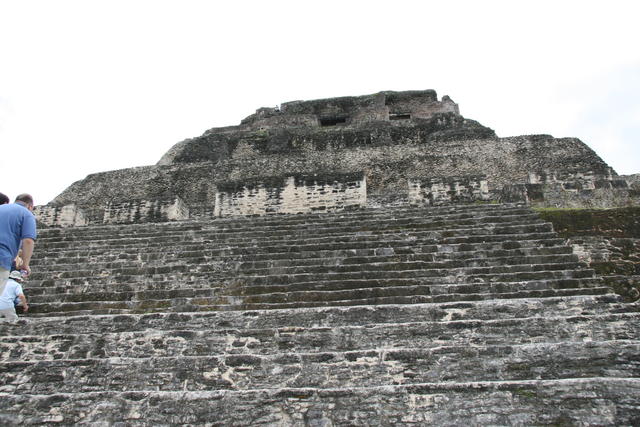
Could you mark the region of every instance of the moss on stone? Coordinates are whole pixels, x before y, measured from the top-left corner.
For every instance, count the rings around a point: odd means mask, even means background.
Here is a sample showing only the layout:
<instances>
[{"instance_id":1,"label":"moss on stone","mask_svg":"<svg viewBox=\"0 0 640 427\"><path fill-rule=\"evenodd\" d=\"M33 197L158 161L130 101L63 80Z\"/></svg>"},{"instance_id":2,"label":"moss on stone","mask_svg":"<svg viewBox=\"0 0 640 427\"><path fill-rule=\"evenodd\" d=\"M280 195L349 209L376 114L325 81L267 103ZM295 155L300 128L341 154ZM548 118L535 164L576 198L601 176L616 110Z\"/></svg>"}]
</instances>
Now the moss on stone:
<instances>
[{"instance_id":1,"label":"moss on stone","mask_svg":"<svg viewBox=\"0 0 640 427\"><path fill-rule=\"evenodd\" d=\"M621 275L632 275L636 274L636 267L633 263L629 262L612 262L593 262L589 265L600 275L612 275L616 274Z\"/></svg>"},{"instance_id":2,"label":"moss on stone","mask_svg":"<svg viewBox=\"0 0 640 427\"><path fill-rule=\"evenodd\" d=\"M556 231L561 236L565 238L577 236L592 235L615 237L619 237L636 238L640 237L640 207L628 207L626 208L604 209L571 209L539 208L535 209L543 219L552 223Z\"/></svg>"},{"instance_id":3,"label":"moss on stone","mask_svg":"<svg viewBox=\"0 0 640 427\"><path fill-rule=\"evenodd\" d=\"M632 302L637 301L640 296L640 281L637 277L609 276L603 278L605 284L614 290L614 292L623 297L626 302Z\"/></svg>"},{"instance_id":4,"label":"moss on stone","mask_svg":"<svg viewBox=\"0 0 640 427\"><path fill-rule=\"evenodd\" d=\"M538 396L536 392L532 390L524 389L515 389L513 392L515 395L528 398L537 398Z\"/></svg>"}]
</instances>

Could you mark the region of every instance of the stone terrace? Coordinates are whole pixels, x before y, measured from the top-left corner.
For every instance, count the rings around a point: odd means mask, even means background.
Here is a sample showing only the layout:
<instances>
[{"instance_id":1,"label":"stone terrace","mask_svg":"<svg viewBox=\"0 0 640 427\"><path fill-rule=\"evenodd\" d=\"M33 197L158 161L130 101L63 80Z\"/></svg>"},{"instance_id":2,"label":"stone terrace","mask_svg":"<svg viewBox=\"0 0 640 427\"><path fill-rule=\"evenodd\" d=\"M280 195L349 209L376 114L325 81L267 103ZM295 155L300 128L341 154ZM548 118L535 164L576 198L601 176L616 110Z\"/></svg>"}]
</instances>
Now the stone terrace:
<instances>
[{"instance_id":1,"label":"stone terrace","mask_svg":"<svg viewBox=\"0 0 640 427\"><path fill-rule=\"evenodd\" d=\"M175 223L97 226L43 230L37 245L32 276L25 289L33 310L15 325L0 324L0 420L2 424L242 425L453 425L466 424L517 425L636 425L640 423L639 305L625 303L585 266L551 227L523 205L475 205L448 207L357 210L345 213L186 221Z\"/></svg>"}]
</instances>

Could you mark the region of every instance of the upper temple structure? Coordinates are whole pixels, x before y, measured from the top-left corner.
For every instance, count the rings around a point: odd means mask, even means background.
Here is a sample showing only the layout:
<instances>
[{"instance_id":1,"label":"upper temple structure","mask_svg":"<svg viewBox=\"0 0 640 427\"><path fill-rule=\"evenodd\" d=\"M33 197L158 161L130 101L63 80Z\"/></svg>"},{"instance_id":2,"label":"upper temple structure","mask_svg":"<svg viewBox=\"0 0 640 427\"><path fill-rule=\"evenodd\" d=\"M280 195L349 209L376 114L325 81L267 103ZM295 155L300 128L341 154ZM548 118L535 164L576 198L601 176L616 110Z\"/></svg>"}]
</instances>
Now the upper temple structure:
<instances>
[{"instance_id":1,"label":"upper temple structure","mask_svg":"<svg viewBox=\"0 0 640 427\"><path fill-rule=\"evenodd\" d=\"M37 208L42 224L59 226L110 223L144 222L190 218L328 211L367 206L432 205L474 201L523 202L541 206L596 207L629 204L638 194L592 150L577 138L555 138L546 134L499 138L493 130L461 115L458 105L446 95L439 100L435 90L397 92L387 91L371 95L283 103L279 108L261 108L235 126L209 129L202 136L178 142L154 165L93 174L69 187L49 205Z\"/></svg>"}]
</instances>

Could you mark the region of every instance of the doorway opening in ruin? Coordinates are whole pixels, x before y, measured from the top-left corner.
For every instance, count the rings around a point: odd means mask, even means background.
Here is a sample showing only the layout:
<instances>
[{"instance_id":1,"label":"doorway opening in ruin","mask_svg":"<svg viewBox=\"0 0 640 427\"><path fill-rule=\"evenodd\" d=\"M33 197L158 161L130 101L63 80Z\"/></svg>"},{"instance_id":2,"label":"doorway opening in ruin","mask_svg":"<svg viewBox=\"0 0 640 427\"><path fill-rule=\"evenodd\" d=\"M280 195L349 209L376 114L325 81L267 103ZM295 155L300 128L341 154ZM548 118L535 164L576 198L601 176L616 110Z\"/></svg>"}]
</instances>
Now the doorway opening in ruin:
<instances>
[{"instance_id":1,"label":"doorway opening in ruin","mask_svg":"<svg viewBox=\"0 0 640 427\"><path fill-rule=\"evenodd\" d=\"M410 113L400 113L394 114L390 113L389 116L389 120L407 120L411 118L411 117Z\"/></svg>"},{"instance_id":2,"label":"doorway opening in ruin","mask_svg":"<svg viewBox=\"0 0 640 427\"><path fill-rule=\"evenodd\" d=\"M327 126L335 126L339 124L343 124L346 123L347 118L345 117L334 117L330 118L321 118L320 121L320 125L324 127Z\"/></svg>"}]
</instances>

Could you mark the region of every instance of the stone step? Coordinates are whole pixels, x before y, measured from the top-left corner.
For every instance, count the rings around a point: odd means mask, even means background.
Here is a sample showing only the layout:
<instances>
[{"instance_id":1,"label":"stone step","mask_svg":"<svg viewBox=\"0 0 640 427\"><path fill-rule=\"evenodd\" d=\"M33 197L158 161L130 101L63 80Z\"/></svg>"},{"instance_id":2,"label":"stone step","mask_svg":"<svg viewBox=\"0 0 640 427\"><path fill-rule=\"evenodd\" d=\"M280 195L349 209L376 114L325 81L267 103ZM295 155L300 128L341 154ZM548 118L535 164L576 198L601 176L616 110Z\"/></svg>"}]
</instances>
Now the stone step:
<instances>
[{"instance_id":1,"label":"stone step","mask_svg":"<svg viewBox=\"0 0 640 427\"><path fill-rule=\"evenodd\" d=\"M96 236L109 235L113 236L134 234L142 236L154 233L160 228L169 233L173 233L216 229L221 230L256 230L275 227L301 227L309 225L313 227L336 224L369 221L392 220L418 217L429 221L467 219L479 216L514 215L530 215L532 212L530 208L522 206L501 206L497 205L489 208L469 206L460 206L456 209L418 208L366 209L356 211L326 214L316 214L250 217L223 218L200 220L191 220L167 223L115 225L95 225L63 229L50 228L41 230L40 237L44 239L71 239L86 240Z\"/></svg>"},{"instance_id":2,"label":"stone step","mask_svg":"<svg viewBox=\"0 0 640 427\"><path fill-rule=\"evenodd\" d=\"M561 255L553 255L540 256L522 256L487 258L478 258L462 260L441 260L435 261L420 259L420 255L389 257L382 257L360 258L343 260L337 259L325 264L316 264L306 263L302 265L278 266L271 265L257 266L249 266L245 263L238 266L237 272L242 276L253 275L259 276L272 275L318 274L333 273L342 273L364 271L392 271L415 270L434 270L468 268L481 268L533 264L537 265L566 263L570 265L578 263L578 256L573 254ZM431 254L426 255L431 258Z\"/></svg>"},{"instance_id":3,"label":"stone step","mask_svg":"<svg viewBox=\"0 0 640 427\"><path fill-rule=\"evenodd\" d=\"M0 393L0 420L8 425L43 424L125 425L130 426L157 425L292 425L327 426L331 425L378 426L401 425L580 425L615 426L637 424L640 401L640 379L607 377L570 379L431 383L369 387L303 388L277 388L242 391L223 390L179 391L112 391L57 393L49 395Z\"/></svg>"},{"instance_id":4,"label":"stone step","mask_svg":"<svg viewBox=\"0 0 640 427\"><path fill-rule=\"evenodd\" d=\"M262 268L313 265L358 264L369 262L389 262L394 260L398 262L413 261L426 261L431 262L440 261L481 259L557 255L573 255L572 247L563 245L559 246L526 247L515 249L493 249L488 245L479 244L475 250L455 251L444 248L446 251L439 252L437 245L414 247L407 254L409 247L365 249L356 254L353 250L341 251L324 251L317 253L318 257L290 258L285 253L257 255L254 260L245 260L241 257L223 257L213 256L204 251L193 251L169 254L165 252L138 254L113 254L107 257L77 257L71 263L62 261L50 264L32 263L32 265L48 269L41 272L34 272L29 280L55 276L56 272L74 271L85 264L90 264L92 268L110 270L138 265L143 266L152 266L165 265L170 262L190 264L222 262L226 261L235 268ZM488 249L483 249L480 245L484 246Z\"/></svg>"},{"instance_id":5,"label":"stone step","mask_svg":"<svg viewBox=\"0 0 640 427\"><path fill-rule=\"evenodd\" d=\"M425 278L413 280L409 279L383 280L354 280L348 281L310 282L303 285L285 285L266 288L262 286L231 289L225 286L213 284L205 275L201 277L189 277L184 280L178 280L167 278L141 283L124 282L118 283L89 283L78 285L65 284L57 286L49 286L25 288L25 293L28 297L31 305L50 299L63 298L75 295L85 298L94 293L99 294L126 293L133 297L137 294L147 297L164 292L177 291L182 293L186 290L194 289L198 291L202 290L217 295L253 295L263 293L323 290L333 290L356 289L364 287L372 287L389 286L403 284L407 286L431 286L445 288L449 286L463 286L472 285L492 289L524 282L497 282L485 283L480 281L474 282L448 282L439 278L431 279ZM585 278L563 278L532 280L527 281L532 288L540 289L597 287L602 286L601 278L587 277Z\"/></svg>"},{"instance_id":6,"label":"stone step","mask_svg":"<svg viewBox=\"0 0 640 427\"><path fill-rule=\"evenodd\" d=\"M162 245L151 247L132 246L119 248L76 248L68 250L39 251L38 258L34 258L34 265L42 265L75 262L84 259L93 261L126 259L147 260L155 260L167 257L179 259L197 253L211 257L248 256L262 256L275 253L281 258L287 255L295 258L304 257L314 257L307 252L318 252L367 250L391 248L398 252L413 253L418 252L431 253L507 249L517 249L539 247L566 246L565 242L552 232L503 235L480 235L444 238L436 238L432 236L410 235L388 235L383 238L367 235L347 235L339 237L327 238L320 242L305 240L293 240L285 244L269 242L262 244L224 245L213 242L185 242L173 245L175 251L168 252Z\"/></svg>"},{"instance_id":7,"label":"stone step","mask_svg":"<svg viewBox=\"0 0 640 427\"><path fill-rule=\"evenodd\" d=\"M293 263L287 266L277 266L267 262L260 266L255 263L212 262L205 258L183 259L181 263L157 265L126 263L103 265L88 264L92 269L62 270L46 270L32 275L30 280L36 287L39 279L78 279L98 277L105 275L105 271L110 276L141 276L158 274L163 271L167 273L182 273L192 271L211 271L212 278L276 275L315 274L372 271L435 270L469 268L493 267L532 264L538 265L553 264L579 265L577 255L569 254L537 255L488 258L484 257L471 259L434 261L434 254L413 254L409 255L340 258L314 259L307 259L300 263ZM211 268L205 268L208 264Z\"/></svg>"},{"instance_id":8,"label":"stone step","mask_svg":"<svg viewBox=\"0 0 640 427\"><path fill-rule=\"evenodd\" d=\"M39 313L42 306L53 303L90 302L108 302L131 301L142 302L148 300L170 300L178 298L213 298L217 296L221 293L221 288L209 287L211 288L188 288L161 290L136 290L126 291L122 290L102 291L88 291L82 292L33 295L30 299L30 308L33 313Z\"/></svg>"},{"instance_id":9,"label":"stone step","mask_svg":"<svg viewBox=\"0 0 640 427\"><path fill-rule=\"evenodd\" d=\"M35 322L28 318L22 318L16 324L0 323L0 337L9 336L42 335L54 330L59 334L128 332L156 330L178 330L207 331L223 329L239 329L318 327L333 328L349 325L382 324L419 322L509 320L521 317L575 317L640 312L640 303L625 303L619 295L611 293L600 295L562 296L539 299L505 299L406 305L373 305L365 306L235 311L134 314L67 317L40 317Z\"/></svg>"},{"instance_id":10,"label":"stone step","mask_svg":"<svg viewBox=\"0 0 640 427\"><path fill-rule=\"evenodd\" d=\"M245 297L221 296L210 298L205 297L135 301L104 301L58 302L30 305L29 317L82 316L108 314L129 314L171 311L177 313L199 311L219 311L240 310L245 311L302 308L332 307L365 305L461 302L502 299L545 298L562 296L605 295L612 291L609 287L596 287L529 290L518 290L502 293L444 293L436 295L403 295L371 297L367 293L373 289L361 288L359 292L352 292L353 299L337 299L288 302L244 302Z\"/></svg>"},{"instance_id":11,"label":"stone step","mask_svg":"<svg viewBox=\"0 0 640 427\"><path fill-rule=\"evenodd\" d=\"M435 208L364 210L345 213L218 219L171 223L42 230L32 265L35 271L25 289L33 308L15 324L0 324L0 424L207 425L579 425L634 425L640 418L640 383L637 357L640 347L640 304L626 304L595 276L536 214L522 206L476 206Z\"/></svg>"},{"instance_id":12,"label":"stone step","mask_svg":"<svg viewBox=\"0 0 640 427\"><path fill-rule=\"evenodd\" d=\"M292 260L286 259L256 260L239 262L238 270L244 272L258 269L323 265L352 265L372 263L395 262L413 262L417 261L426 262L467 262L471 264L478 262L501 262L501 260L512 259L518 257L540 257L555 256L559 259L573 260L577 259L570 246L558 246L556 247L528 248L505 250L505 249L486 251L481 250L461 252L422 252L407 254L396 254L394 250L372 250L367 255L353 256L332 256L328 255L318 258L309 258Z\"/></svg>"},{"instance_id":13,"label":"stone step","mask_svg":"<svg viewBox=\"0 0 640 427\"><path fill-rule=\"evenodd\" d=\"M375 241L351 241L339 244L332 242L329 249L325 249L320 245L274 246L246 248L220 247L197 244L182 245L179 250L172 252L160 249L152 251L126 248L112 252L100 250L75 251L67 253L61 252L39 252L31 264L40 268L64 266L75 266L67 269L77 269L78 264L121 261L120 262L134 261L147 263L154 261L164 262L173 260L182 262L183 259L203 258L208 261L233 258L240 261L282 260L294 261L298 259L381 255L388 254L399 254L430 253L441 256L454 257L456 253L462 253L458 256L468 256L478 252L508 250L541 250L560 247L565 251L573 251L554 233L546 233L541 239L539 234L519 236L513 236L509 239L488 242L456 243L428 243L412 239L406 239Z\"/></svg>"},{"instance_id":14,"label":"stone step","mask_svg":"<svg viewBox=\"0 0 640 427\"><path fill-rule=\"evenodd\" d=\"M250 354L132 358L117 357L93 359L68 359L45 361L14 361L0 362L0 390L6 393L31 394L72 393L102 391L188 391L228 389L235 390L269 389L285 387L318 388L343 387L369 387L386 385L437 382L541 380L605 377L631 378L640 376L640 366L637 362L637 356L640 351L640 342L633 340L552 343L539 343L516 345L445 346L427 349L413 348L373 348L364 350L340 352L282 353L267 355Z\"/></svg>"},{"instance_id":15,"label":"stone step","mask_svg":"<svg viewBox=\"0 0 640 427\"><path fill-rule=\"evenodd\" d=\"M594 271L586 268L586 264L579 262L562 262L560 263L536 264L519 264L482 267L420 268L423 264L412 270L385 270L379 269L373 270L363 269L359 271L333 272L322 273L318 272L289 274L272 274L261 276L256 275L238 276L232 278L229 282L231 286L244 288L260 286L266 287L299 284L304 287L308 284L323 282L333 282L357 280L388 279L406 279L435 278L464 281L473 283L476 279L484 282L533 280L547 278L571 278L594 277Z\"/></svg>"},{"instance_id":16,"label":"stone step","mask_svg":"<svg viewBox=\"0 0 640 427\"><path fill-rule=\"evenodd\" d=\"M357 233L352 230L338 231L334 233L323 232L312 235L299 235L283 234L280 239L269 235L258 237L226 238L208 238L183 235L179 240L171 236L160 234L153 238L138 238L134 236L129 238L113 240L78 242L66 242L39 246L39 249L48 252L69 250L76 251L80 249L99 249L106 250L119 249L124 247L133 248L152 248L161 247L166 245L181 246L186 243L197 244L204 246L212 244L218 246L229 245L233 247L260 246L264 243L271 245L286 245L317 244L358 240L365 241L380 241L385 237L411 239L427 239L435 241L447 238L470 238L478 236L499 236L515 234L524 234L553 232L552 224L543 222L529 224L515 223L507 223L489 227L476 227L427 230L419 224L409 227L398 227Z\"/></svg>"},{"instance_id":17,"label":"stone step","mask_svg":"<svg viewBox=\"0 0 640 427\"><path fill-rule=\"evenodd\" d=\"M171 280L187 284L196 283L216 288L225 287L232 289L244 289L246 293L277 290L281 291L315 289L319 286L326 290L329 283L336 289L342 289L341 283L383 283L394 280L403 281L414 280L415 284L432 284L452 282L459 283L480 283L526 281L550 279L590 278L595 276L594 270L585 268L582 263L559 263L555 264L528 264L490 267L453 268L404 270L369 270L352 272L254 276L245 276L213 273L205 270L206 266L199 266L198 271L182 266L155 267L144 275L125 274L92 276L76 278L49 279L42 281L37 285L25 285L25 292L30 293L29 289L48 288L56 288L65 293L87 292L98 286L104 288L107 284L115 288L122 284L139 285L143 290L146 285L160 281Z\"/></svg>"},{"instance_id":18,"label":"stone step","mask_svg":"<svg viewBox=\"0 0 640 427\"><path fill-rule=\"evenodd\" d=\"M506 283L446 284L423 284L419 281L390 281L361 282L349 283L338 289L334 289L328 283L325 288L319 285L312 290L277 292L270 292L266 290L246 292L242 291L232 295L230 301L236 300L236 296L242 298L242 304L309 302L307 301L326 302L367 298L426 296L436 297L450 295L477 295L488 294L493 295L532 291L544 291L558 289L563 290L589 288L602 288L602 284L584 282L576 280L536 281Z\"/></svg>"},{"instance_id":19,"label":"stone step","mask_svg":"<svg viewBox=\"0 0 640 427\"><path fill-rule=\"evenodd\" d=\"M196 232L192 230L178 230L156 227L142 233L134 233L130 230L124 230L120 233L107 233L99 229L94 234L81 237L60 235L53 237L42 237L40 243L45 248L65 247L80 242L84 244L110 244L117 242L129 243L134 239L138 241L153 241L159 239L164 239L181 241L185 239L226 241L267 238L277 240L294 236L305 236L310 238L323 235L332 235L348 233L388 233L399 229L419 231L484 228L513 225L529 225L546 223L535 213L530 211L513 215L508 213L489 216L482 216L463 218L425 218L421 216L398 218L379 218L363 220L352 220L347 222L315 223L303 223L293 226L277 223L268 228L235 228L204 227Z\"/></svg>"},{"instance_id":20,"label":"stone step","mask_svg":"<svg viewBox=\"0 0 640 427\"><path fill-rule=\"evenodd\" d=\"M55 292L61 290L55 288L29 292L31 309L33 313L39 312L39 306L44 304L76 302L170 300L178 298L225 298L230 295L233 300L237 296L242 298L245 303L258 301L265 302L274 302L272 299L288 301L319 300L324 301L336 299L353 299L364 292L370 292L373 297L387 296L428 295L476 293L500 293L526 290L565 289L591 287L602 287L602 282L597 279L577 279L547 280L520 282L468 283L447 283L423 281L418 279L412 280L378 280L356 280L340 282L331 281L311 283L308 287L302 286L290 286L240 289L236 292L230 292L221 287L211 287L192 288L184 287L169 289L135 289L135 284L127 290L120 287L100 290L92 289L84 289L73 292Z\"/></svg>"},{"instance_id":21,"label":"stone step","mask_svg":"<svg viewBox=\"0 0 640 427\"><path fill-rule=\"evenodd\" d=\"M178 281L172 278L162 278L145 282L126 282L128 281L109 283L92 283L88 282L81 284L64 283L59 285L31 287L28 286L24 287L25 294L32 302L43 296L97 293L130 292L132 293L141 292L167 291L176 290L193 289L197 290L202 289L221 292L226 288L211 282L205 275L198 277L186 277L182 280Z\"/></svg>"},{"instance_id":22,"label":"stone step","mask_svg":"<svg viewBox=\"0 0 640 427\"><path fill-rule=\"evenodd\" d=\"M512 292L508 293L490 294L486 293L468 294L413 295L409 296L369 297L362 297L355 299L323 301L306 301L271 303L243 303L241 299L229 298L229 304L223 305L203 305L190 307L191 310L198 311L225 310L264 310L298 308L325 307L343 307L354 305L403 304L437 303L450 302L462 302L499 299L545 298L563 296L598 295L604 295L612 291L607 287L590 287L588 288L550 289ZM113 312L106 312L103 314L117 314Z\"/></svg>"},{"instance_id":23,"label":"stone step","mask_svg":"<svg viewBox=\"0 0 640 427\"><path fill-rule=\"evenodd\" d=\"M526 317L492 320L427 321L404 323L377 323L357 325L259 328L242 329L218 327L204 331L200 324L196 331L185 324L186 329L158 329L95 333L89 332L57 333L55 324L50 325L51 331L44 335L0 336L0 359L6 361L32 361L70 359L94 359L118 357L133 358L234 354L267 355L285 351L299 353L318 351L325 352L341 352L377 348L410 348L431 349L446 346L469 346L600 341L640 339L640 313L630 313L583 315L564 317Z\"/></svg>"}]
</instances>

